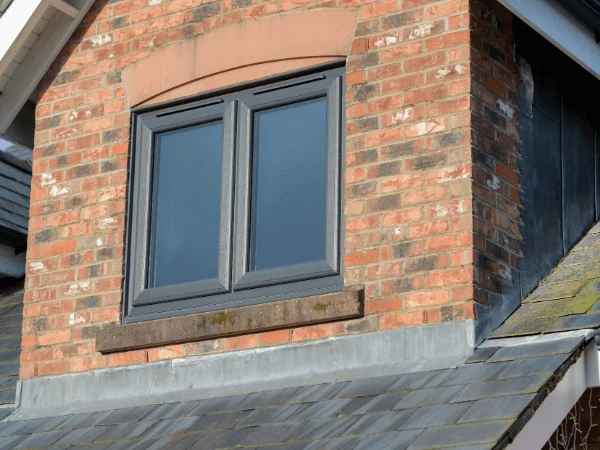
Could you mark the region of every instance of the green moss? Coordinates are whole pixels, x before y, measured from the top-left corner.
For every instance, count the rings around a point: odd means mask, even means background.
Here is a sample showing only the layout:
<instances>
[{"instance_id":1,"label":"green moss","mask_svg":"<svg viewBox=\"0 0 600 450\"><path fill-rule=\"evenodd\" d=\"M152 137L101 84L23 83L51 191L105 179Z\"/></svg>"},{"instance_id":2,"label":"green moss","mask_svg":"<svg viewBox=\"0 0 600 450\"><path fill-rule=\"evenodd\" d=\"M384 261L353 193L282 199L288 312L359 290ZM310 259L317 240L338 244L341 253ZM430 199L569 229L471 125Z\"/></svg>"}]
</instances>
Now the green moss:
<instances>
[{"instance_id":1,"label":"green moss","mask_svg":"<svg viewBox=\"0 0 600 450\"><path fill-rule=\"evenodd\" d=\"M508 322L526 321L538 318L544 318L551 317L556 318L569 315L582 314L586 313L597 301L600 297L600 294L595 294L581 295L571 298L545 301L525 304L520 308L509 318Z\"/></svg>"},{"instance_id":2,"label":"green moss","mask_svg":"<svg viewBox=\"0 0 600 450\"><path fill-rule=\"evenodd\" d=\"M198 323L197 327L200 329L204 329L206 325L206 317L203 317L201 321Z\"/></svg>"},{"instance_id":3,"label":"green moss","mask_svg":"<svg viewBox=\"0 0 600 450\"><path fill-rule=\"evenodd\" d=\"M217 313L214 317L210 319L210 323L213 325L225 326L230 325L234 325L236 321L236 313L232 311L222 311Z\"/></svg>"},{"instance_id":4,"label":"green moss","mask_svg":"<svg viewBox=\"0 0 600 450\"><path fill-rule=\"evenodd\" d=\"M579 280L574 281L569 281L556 284L549 284L540 286L536 289L525 299L523 303L535 302L565 298L569 298L575 296L586 282Z\"/></svg>"},{"instance_id":5,"label":"green moss","mask_svg":"<svg viewBox=\"0 0 600 450\"><path fill-rule=\"evenodd\" d=\"M316 303L313 308L317 311L320 312L324 312L328 309L329 305L330 304L322 303Z\"/></svg>"},{"instance_id":6,"label":"green moss","mask_svg":"<svg viewBox=\"0 0 600 450\"><path fill-rule=\"evenodd\" d=\"M510 337L540 334L542 333L544 329L551 325L557 318L551 317L547 317L545 318L534 318L532 319L508 322L504 324L494 332L492 333L491 337Z\"/></svg>"}]
</instances>

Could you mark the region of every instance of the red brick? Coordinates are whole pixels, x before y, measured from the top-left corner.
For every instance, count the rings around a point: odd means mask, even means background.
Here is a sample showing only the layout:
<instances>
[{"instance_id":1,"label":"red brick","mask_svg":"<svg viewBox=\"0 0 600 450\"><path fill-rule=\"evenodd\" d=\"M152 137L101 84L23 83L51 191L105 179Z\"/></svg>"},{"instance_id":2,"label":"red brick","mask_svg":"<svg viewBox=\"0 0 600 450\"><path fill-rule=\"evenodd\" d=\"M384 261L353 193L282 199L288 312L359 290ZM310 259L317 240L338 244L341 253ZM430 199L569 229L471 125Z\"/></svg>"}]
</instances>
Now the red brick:
<instances>
[{"instance_id":1,"label":"red brick","mask_svg":"<svg viewBox=\"0 0 600 450\"><path fill-rule=\"evenodd\" d=\"M259 341L260 345L267 345L282 344L286 343L290 341L290 334L291 336L290 330L275 330L277 331L272 331L259 334Z\"/></svg>"},{"instance_id":2,"label":"red brick","mask_svg":"<svg viewBox=\"0 0 600 450\"><path fill-rule=\"evenodd\" d=\"M299 328L292 330L292 341L294 342L307 340L320 339L330 337L334 335L334 329L333 324L321 324L305 327Z\"/></svg>"}]
</instances>

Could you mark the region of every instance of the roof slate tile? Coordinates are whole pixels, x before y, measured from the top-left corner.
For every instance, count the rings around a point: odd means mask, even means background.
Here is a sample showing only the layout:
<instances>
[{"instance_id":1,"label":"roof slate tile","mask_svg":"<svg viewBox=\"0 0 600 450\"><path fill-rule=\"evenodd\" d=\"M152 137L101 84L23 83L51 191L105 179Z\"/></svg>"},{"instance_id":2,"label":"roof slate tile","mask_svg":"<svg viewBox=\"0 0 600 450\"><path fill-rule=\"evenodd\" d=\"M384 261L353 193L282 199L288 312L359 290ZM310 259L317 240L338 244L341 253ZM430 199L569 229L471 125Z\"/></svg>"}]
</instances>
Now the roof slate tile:
<instances>
[{"instance_id":1,"label":"roof slate tile","mask_svg":"<svg viewBox=\"0 0 600 450\"><path fill-rule=\"evenodd\" d=\"M470 401L488 398L502 397L521 394L525 394L537 392L548 380L551 376L539 375L528 377L494 381L475 383L465 386L450 402L461 402Z\"/></svg>"},{"instance_id":2,"label":"roof slate tile","mask_svg":"<svg viewBox=\"0 0 600 450\"><path fill-rule=\"evenodd\" d=\"M0 424L0 449L40 443L43 448L51 448L132 450L193 449L233 449L243 445L245 450L308 450L313 449L340 450L456 447L465 449L486 442L485 448L491 448L507 436L506 430L514 431L532 415L535 397L554 375L552 370L575 361L570 356L576 348L583 348L583 339L556 340L550 345L526 345L498 349L485 362L473 363L456 368L364 380L261 392L248 395L179 403L145 406Z\"/></svg>"},{"instance_id":3,"label":"roof slate tile","mask_svg":"<svg viewBox=\"0 0 600 450\"><path fill-rule=\"evenodd\" d=\"M447 447L454 445L461 445L495 443L507 431L512 424L512 421L496 421L461 425L426 429L408 448L411 450L424 450L442 446L442 442Z\"/></svg>"},{"instance_id":4,"label":"roof slate tile","mask_svg":"<svg viewBox=\"0 0 600 450\"><path fill-rule=\"evenodd\" d=\"M519 415L535 397L535 394L521 395L490 399L479 400L471 404L471 406L458 421L458 423L477 422L491 420L516 419Z\"/></svg>"},{"instance_id":5,"label":"roof slate tile","mask_svg":"<svg viewBox=\"0 0 600 450\"><path fill-rule=\"evenodd\" d=\"M561 317L544 331L548 333L553 332L565 331L589 328L596 328L600 327L600 313L592 313L590 314L585 314Z\"/></svg>"}]
</instances>

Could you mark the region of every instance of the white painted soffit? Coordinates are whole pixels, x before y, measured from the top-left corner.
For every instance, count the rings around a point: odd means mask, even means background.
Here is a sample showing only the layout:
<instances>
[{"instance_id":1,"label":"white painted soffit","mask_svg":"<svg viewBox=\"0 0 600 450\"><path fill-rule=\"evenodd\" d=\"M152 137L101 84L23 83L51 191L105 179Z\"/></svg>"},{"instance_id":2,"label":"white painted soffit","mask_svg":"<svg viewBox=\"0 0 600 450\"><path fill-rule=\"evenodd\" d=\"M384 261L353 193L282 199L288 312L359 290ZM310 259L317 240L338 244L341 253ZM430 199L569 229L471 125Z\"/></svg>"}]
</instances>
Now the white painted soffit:
<instances>
[{"instance_id":1,"label":"white painted soffit","mask_svg":"<svg viewBox=\"0 0 600 450\"><path fill-rule=\"evenodd\" d=\"M0 81L2 81L0 101L0 135L5 133L42 78L92 5L95 0L13 0L0 19Z\"/></svg>"},{"instance_id":2,"label":"white painted soffit","mask_svg":"<svg viewBox=\"0 0 600 450\"><path fill-rule=\"evenodd\" d=\"M600 79L600 45L597 44L594 31L566 9L555 0L497 0L503 5L570 57L595 76Z\"/></svg>"}]
</instances>

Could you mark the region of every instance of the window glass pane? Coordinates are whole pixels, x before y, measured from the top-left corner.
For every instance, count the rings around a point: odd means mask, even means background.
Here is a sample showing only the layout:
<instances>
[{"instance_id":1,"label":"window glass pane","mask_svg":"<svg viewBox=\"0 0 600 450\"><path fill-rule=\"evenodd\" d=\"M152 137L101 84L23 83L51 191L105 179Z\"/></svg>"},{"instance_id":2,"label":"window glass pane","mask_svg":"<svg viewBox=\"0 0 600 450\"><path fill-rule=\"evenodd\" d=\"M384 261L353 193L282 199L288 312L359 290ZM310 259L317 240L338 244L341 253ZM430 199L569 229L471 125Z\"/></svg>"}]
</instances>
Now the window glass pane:
<instances>
[{"instance_id":1,"label":"window glass pane","mask_svg":"<svg viewBox=\"0 0 600 450\"><path fill-rule=\"evenodd\" d=\"M327 143L326 97L293 104L261 111L254 113L254 127L251 238L249 270L260 270L294 264L325 260L326 169Z\"/></svg>"},{"instance_id":2,"label":"window glass pane","mask_svg":"<svg viewBox=\"0 0 600 450\"><path fill-rule=\"evenodd\" d=\"M155 167L152 239L151 249L150 286L156 287L203 280L218 277L218 243L219 239L221 163L223 126L221 121L209 123L157 134L155 142Z\"/></svg>"}]
</instances>

